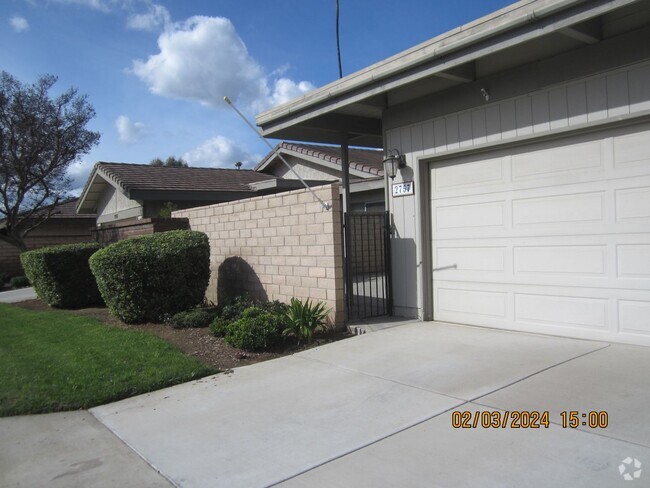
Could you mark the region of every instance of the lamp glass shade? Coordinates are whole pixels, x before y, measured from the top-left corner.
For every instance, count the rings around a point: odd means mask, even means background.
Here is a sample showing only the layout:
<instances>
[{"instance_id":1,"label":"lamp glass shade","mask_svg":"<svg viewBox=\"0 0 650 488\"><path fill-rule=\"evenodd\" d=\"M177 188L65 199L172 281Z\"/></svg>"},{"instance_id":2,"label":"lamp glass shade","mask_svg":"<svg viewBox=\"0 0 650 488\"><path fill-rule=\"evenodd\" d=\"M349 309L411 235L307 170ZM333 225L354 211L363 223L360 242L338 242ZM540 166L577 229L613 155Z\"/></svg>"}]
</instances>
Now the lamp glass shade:
<instances>
[{"instance_id":1,"label":"lamp glass shade","mask_svg":"<svg viewBox=\"0 0 650 488\"><path fill-rule=\"evenodd\" d=\"M394 179L397 173L399 165L399 156L390 156L383 161L385 171L388 176L392 179Z\"/></svg>"}]
</instances>

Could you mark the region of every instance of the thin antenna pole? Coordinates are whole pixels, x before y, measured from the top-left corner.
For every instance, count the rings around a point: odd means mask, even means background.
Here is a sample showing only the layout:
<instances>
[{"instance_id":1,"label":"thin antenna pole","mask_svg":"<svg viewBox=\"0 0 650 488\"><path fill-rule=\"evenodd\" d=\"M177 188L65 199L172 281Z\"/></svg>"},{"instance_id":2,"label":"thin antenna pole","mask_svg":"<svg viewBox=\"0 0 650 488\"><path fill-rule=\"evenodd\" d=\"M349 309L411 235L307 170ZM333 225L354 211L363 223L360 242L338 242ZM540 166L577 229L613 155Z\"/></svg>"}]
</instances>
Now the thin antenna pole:
<instances>
[{"instance_id":1,"label":"thin antenna pole","mask_svg":"<svg viewBox=\"0 0 650 488\"><path fill-rule=\"evenodd\" d=\"M278 156L291 172L293 172L307 190L311 192L315 199L319 201L325 210L329 210L333 207L330 203L326 202L320 198L304 180L278 151ZM233 109L240 117L272 151L274 148L237 108L231 100L226 96L224 96L224 101L233 108Z\"/></svg>"},{"instance_id":2,"label":"thin antenna pole","mask_svg":"<svg viewBox=\"0 0 650 488\"><path fill-rule=\"evenodd\" d=\"M340 47L339 24L339 0L336 0L336 36L337 48L338 62L339 74L339 78L342 78L342 69L341 54Z\"/></svg>"}]
</instances>

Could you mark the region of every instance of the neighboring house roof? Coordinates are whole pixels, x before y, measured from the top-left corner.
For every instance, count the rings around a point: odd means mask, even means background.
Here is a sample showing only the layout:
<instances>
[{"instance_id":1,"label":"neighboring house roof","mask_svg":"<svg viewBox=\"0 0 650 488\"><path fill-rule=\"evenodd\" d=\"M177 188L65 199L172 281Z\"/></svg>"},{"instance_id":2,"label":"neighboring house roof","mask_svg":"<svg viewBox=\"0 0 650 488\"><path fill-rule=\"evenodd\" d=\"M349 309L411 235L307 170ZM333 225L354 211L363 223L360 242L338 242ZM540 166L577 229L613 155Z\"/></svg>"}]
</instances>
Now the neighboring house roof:
<instances>
[{"instance_id":1,"label":"neighboring house roof","mask_svg":"<svg viewBox=\"0 0 650 488\"><path fill-rule=\"evenodd\" d=\"M180 168L160 167L144 164L97 162L94 167L81 195L77 208L80 211L97 208L97 204L108 184L123 192L131 200L232 200L256 195L255 189L250 185L262 181L275 179L275 176L259 173L253 170L239 169L185 167Z\"/></svg>"},{"instance_id":2,"label":"neighboring house roof","mask_svg":"<svg viewBox=\"0 0 650 488\"><path fill-rule=\"evenodd\" d=\"M83 213L79 214L75 211L79 200L79 198L73 198L60 203L56 206L50 218L55 219L92 219L96 218L96 213Z\"/></svg>"},{"instance_id":3,"label":"neighboring house roof","mask_svg":"<svg viewBox=\"0 0 650 488\"><path fill-rule=\"evenodd\" d=\"M397 106L409 104L405 109L418 113L418 99L460 85L472 86L466 97L468 105L481 99L482 80L493 80L495 89L490 101L498 100L498 86L508 81L498 79L498 74L528 63L533 66L547 58L608 39L640 27L648 14L642 11L646 0L522 0L470 23L452 30L258 115L256 121L265 137L322 143L340 143L341 132L346 132L349 140L366 147L382 147L384 131L391 128L384 126L385 114ZM538 66L540 82L553 83L553 77L545 77L544 66ZM588 71L588 63L584 63L583 69Z\"/></svg>"},{"instance_id":4,"label":"neighboring house roof","mask_svg":"<svg viewBox=\"0 0 650 488\"><path fill-rule=\"evenodd\" d=\"M255 167L255 171L262 171L272 163L280 152L293 155L299 157L307 156L312 161L318 164L321 162L335 164L341 170L341 151L340 147L285 142L280 143ZM383 153L379 150L369 149L349 148L349 165L351 170L355 170L362 173L366 173L366 176L383 176Z\"/></svg>"},{"instance_id":5,"label":"neighboring house roof","mask_svg":"<svg viewBox=\"0 0 650 488\"><path fill-rule=\"evenodd\" d=\"M50 214L49 220L63 220L72 219L76 220L91 219L96 219L96 213L84 213L78 214L76 210L79 198L70 198L72 199L67 199L56 205L51 215ZM42 212L37 212L36 216L42 215L51 207L47 205ZM0 229L4 228L6 219L2 219L0 222Z\"/></svg>"},{"instance_id":6,"label":"neighboring house roof","mask_svg":"<svg viewBox=\"0 0 650 488\"><path fill-rule=\"evenodd\" d=\"M182 190L205 191L246 191L250 190L249 184L260 181L274 178L274 176L259 173L253 170L216 168L186 167L158 167L150 165L100 162L98 164L105 174L114 180L124 191L141 190Z\"/></svg>"}]
</instances>

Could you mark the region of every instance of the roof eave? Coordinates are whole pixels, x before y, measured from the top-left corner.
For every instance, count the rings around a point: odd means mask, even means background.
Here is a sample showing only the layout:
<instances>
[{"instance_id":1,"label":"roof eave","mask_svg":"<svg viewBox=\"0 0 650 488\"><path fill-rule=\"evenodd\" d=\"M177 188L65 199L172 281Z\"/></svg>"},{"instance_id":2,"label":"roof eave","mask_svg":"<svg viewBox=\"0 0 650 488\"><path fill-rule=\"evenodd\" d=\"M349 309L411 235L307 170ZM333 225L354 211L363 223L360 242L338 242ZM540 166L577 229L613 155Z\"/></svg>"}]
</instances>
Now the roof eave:
<instances>
[{"instance_id":1,"label":"roof eave","mask_svg":"<svg viewBox=\"0 0 650 488\"><path fill-rule=\"evenodd\" d=\"M299 98L257 115L256 121L265 137L287 137L282 131L297 124L394 88L411 83L418 77L448 70L456 66L452 61L459 50L467 59L458 60L459 65L468 61L467 51L479 51L478 44L526 25L536 23L549 16L567 11L553 26L535 31L526 30L513 34L510 44L524 42L532 37L548 34L551 28L558 30L581 19L597 16L639 0L523 0L464 26L460 27L309 93ZM411 74L415 70L428 63L432 63L445 55L445 63ZM575 11L570 8L586 4ZM475 56L480 57L480 51Z\"/></svg>"}]
</instances>

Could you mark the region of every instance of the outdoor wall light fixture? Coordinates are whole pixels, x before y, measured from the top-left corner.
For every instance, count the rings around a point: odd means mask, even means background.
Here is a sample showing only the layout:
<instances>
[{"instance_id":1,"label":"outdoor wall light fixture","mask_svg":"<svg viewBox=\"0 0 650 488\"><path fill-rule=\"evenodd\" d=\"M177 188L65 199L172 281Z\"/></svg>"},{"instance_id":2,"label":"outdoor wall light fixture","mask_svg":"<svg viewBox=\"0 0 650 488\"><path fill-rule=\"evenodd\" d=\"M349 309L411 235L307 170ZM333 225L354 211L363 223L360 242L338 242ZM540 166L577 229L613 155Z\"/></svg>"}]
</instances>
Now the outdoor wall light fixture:
<instances>
[{"instance_id":1,"label":"outdoor wall light fixture","mask_svg":"<svg viewBox=\"0 0 650 488\"><path fill-rule=\"evenodd\" d=\"M396 149L389 150L389 152L387 157L383 160L383 164L386 174L392 179L394 179L397 173L398 169L406 167L405 156Z\"/></svg>"},{"instance_id":2,"label":"outdoor wall light fixture","mask_svg":"<svg viewBox=\"0 0 650 488\"><path fill-rule=\"evenodd\" d=\"M484 88L481 88L480 90L482 95L486 102L488 102L490 98L489 92Z\"/></svg>"}]
</instances>

